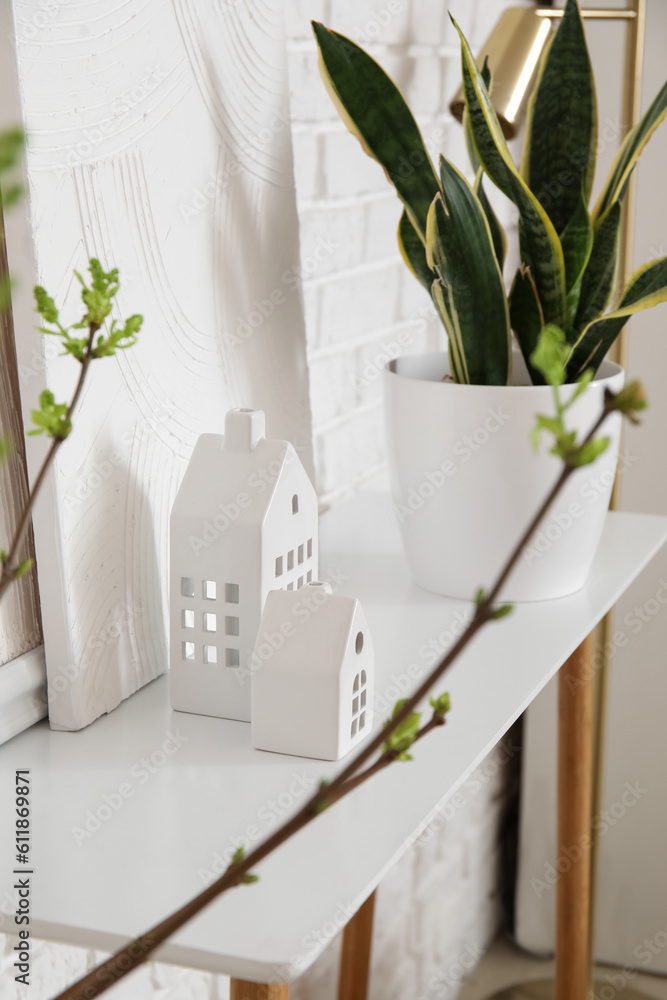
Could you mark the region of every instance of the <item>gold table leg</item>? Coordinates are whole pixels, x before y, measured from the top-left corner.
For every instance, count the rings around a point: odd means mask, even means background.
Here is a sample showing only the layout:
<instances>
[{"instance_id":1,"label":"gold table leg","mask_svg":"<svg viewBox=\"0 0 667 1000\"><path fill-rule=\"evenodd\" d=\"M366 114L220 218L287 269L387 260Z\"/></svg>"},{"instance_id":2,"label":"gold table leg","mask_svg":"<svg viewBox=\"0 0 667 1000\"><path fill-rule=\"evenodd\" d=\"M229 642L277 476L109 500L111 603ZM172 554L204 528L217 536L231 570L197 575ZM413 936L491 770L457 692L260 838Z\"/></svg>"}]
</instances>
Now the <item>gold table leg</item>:
<instances>
[{"instance_id":1,"label":"gold table leg","mask_svg":"<svg viewBox=\"0 0 667 1000\"><path fill-rule=\"evenodd\" d=\"M591 633L561 668L559 676L558 721L558 825L556 869L559 873L556 890L556 979L526 982L508 987L493 994L492 1000L589 1000L593 997L606 999L613 988L614 1000L646 1000L645 995L629 986L612 987L608 981L590 983L589 940L591 923L590 896L591 871L592 767L592 718L594 683L593 657L593 637Z\"/></svg>"},{"instance_id":2,"label":"gold table leg","mask_svg":"<svg viewBox=\"0 0 667 1000\"><path fill-rule=\"evenodd\" d=\"M343 939L339 973L338 1000L366 1000L368 987L375 899L374 892L360 908L348 923L343 932Z\"/></svg>"},{"instance_id":3,"label":"gold table leg","mask_svg":"<svg viewBox=\"0 0 667 1000\"><path fill-rule=\"evenodd\" d=\"M231 979L230 984L230 1000L288 1000L288 985L259 984L235 979Z\"/></svg>"}]
</instances>

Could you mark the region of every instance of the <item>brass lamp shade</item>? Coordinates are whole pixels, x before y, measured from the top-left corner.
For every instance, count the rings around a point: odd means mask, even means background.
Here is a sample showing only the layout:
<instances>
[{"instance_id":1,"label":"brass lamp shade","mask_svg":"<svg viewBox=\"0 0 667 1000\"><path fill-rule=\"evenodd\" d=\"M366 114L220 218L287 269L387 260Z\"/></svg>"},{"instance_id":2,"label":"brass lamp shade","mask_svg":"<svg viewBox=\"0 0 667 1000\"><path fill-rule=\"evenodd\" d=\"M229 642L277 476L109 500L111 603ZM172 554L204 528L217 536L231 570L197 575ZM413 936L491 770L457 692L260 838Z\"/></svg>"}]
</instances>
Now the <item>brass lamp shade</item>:
<instances>
[{"instance_id":1,"label":"brass lamp shade","mask_svg":"<svg viewBox=\"0 0 667 1000\"><path fill-rule=\"evenodd\" d=\"M492 76L492 100L506 139L511 139L515 137L525 116L528 98L537 75L541 57L550 34L551 20L539 15L535 8L513 7L505 10L482 49L477 60L480 68L487 56ZM462 86L450 104L450 112L458 121L462 121L465 108L464 91Z\"/></svg>"}]
</instances>

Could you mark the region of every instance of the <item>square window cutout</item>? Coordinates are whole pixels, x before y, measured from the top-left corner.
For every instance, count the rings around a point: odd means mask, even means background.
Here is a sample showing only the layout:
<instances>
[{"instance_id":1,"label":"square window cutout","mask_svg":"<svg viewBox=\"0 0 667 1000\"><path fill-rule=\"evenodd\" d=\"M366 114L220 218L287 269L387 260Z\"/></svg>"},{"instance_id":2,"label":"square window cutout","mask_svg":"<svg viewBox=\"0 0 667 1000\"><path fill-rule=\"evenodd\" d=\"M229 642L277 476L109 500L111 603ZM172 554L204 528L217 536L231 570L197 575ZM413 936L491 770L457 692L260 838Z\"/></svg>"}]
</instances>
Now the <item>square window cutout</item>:
<instances>
[{"instance_id":1,"label":"square window cutout","mask_svg":"<svg viewBox=\"0 0 667 1000\"><path fill-rule=\"evenodd\" d=\"M312 557L313 547L313 540L314 539L310 538L307 543L307 558L311 558Z\"/></svg>"},{"instance_id":2,"label":"square window cutout","mask_svg":"<svg viewBox=\"0 0 667 1000\"><path fill-rule=\"evenodd\" d=\"M361 699L360 704L363 709L366 705L366 689L364 689L361 693Z\"/></svg>"},{"instance_id":3,"label":"square window cutout","mask_svg":"<svg viewBox=\"0 0 667 1000\"><path fill-rule=\"evenodd\" d=\"M203 625L204 631L209 632L215 632L217 629L217 619L215 614L209 613L203 613Z\"/></svg>"},{"instance_id":4,"label":"square window cutout","mask_svg":"<svg viewBox=\"0 0 667 1000\"><path fill-rule=\"evenodd\" d=\"M301 589L302 588L304 583L304 579L303 577L299 577L297 583L297 589Z\"/></svg>"},{"instance_id":5,"label":"square window cutout","mask_svg":"<svg viewBox=\"0 0 667 1000\"><path fill-rule=\"evenodd\" d=\"M217 595L217 589L216 582L211 580L203 580L203 598L207 600L215 600Z\"/></svg>"},{"instance_id":6,"label":"square window cutout","mask_svg":"<svg viewBox=\"0 0 667 1000\"><path fill-rule=\"evenodd\" d=\"M306 578L308 583L312 582L312 570L309 570Z\"/></svg>"},{"instance_id":7,"label":"square window cutout","mask_svg":"<svg viewBox=\"0 0 667 1000\"><path fill-rule=\"evenodd\" d=\"M227 648L225 652L226 652L226 666L231 667L236 667L240 665L240 653L238 649L232 648Z\"/></svg>"},{"instance_id":8,"label":"square window cutout","mask_svg":"<svg viewBox=\"0 0 667 1000\"><path fill-rule=\"evenodd\" d=\"M299 565L303 563L304 559L304 545L302 544L298 546L297 557Z\"/></svg>"},{"instance_id":9,"label":"square window cutout","mask_svg":"<svg viewBox=\"0 0 667 1000\"><path fill-rule=\"evenodd\" d=\"M287 589L289 591L293 591L294 587L294 586L293 582L290 582L287 586L286 590Z\"/></svg>"},{"instance_id":10,"label":"square window cutout","mask_svg":"<svg viewBox=\"0 0 667 1000\"><path fill-rule=\"evenodd\" d=\"M352 737L356 736L357 732L357 720L356 718L352 720L351 727L351 737Z\"/></svg>"},{"instance_id":11,"label":"square window cutout","mask_svg":"<svg viewBox=\"0 0 667 1000\"><path fill-rule=\"evenodd\" d=\"M294 565L294 550L289 550L287 557L287 567L288 571L293 569Z\"/></svg>"},{"instance_id":12,"label":"square window cutout","mask_svg":"<svg viewBox=\"0 0 667 1000\"><path fill-rule=\"evenodd\" d=\"M362 730L365 726L365 712L362 712L359 719L359 729Z\"/></svg>"},{"instance_id":13,"label":"square window cutout","mask_svg":"<svg viewBox=\"0 0 667 1000\"><path fill-rule=\"evenodd\" d=\"M194 643L185 641L182 644L182 656L184 660L194 661L195 657L195 647Z\"/></svg>"},{"instance_id":14,"label":"square window cutout","mask_svg":"<svg viewBox=\"0 0 667 1000\"><path fill-rule=\"evenodd\" d=\"M227 583L225 586L225 597L226 603L239 604L239 584Z\"/></svg>"},{"instance_id":15,"label":"square window cutout","mask_svg":"<svg viewBox=\"0 0 667 1000\"><path fill-rule=\"evenodd\" d=\"M217 663L217 647L213 645L204 645L204 662L207 664L213 664Z\"/></svg>"},{"instance_id":16,"label":"square window cutout","mask_svg":"<svg viewBox=\"0 0 667 1000\"><path fill-rule=\"evenodd\" d=\"M195 625L195 616L194 611L190 610L182 610L181 617L182 624L182 628L193 629Z\"/></svg>"},{"instance_id":17,"label":"square window cutout","mask_svg":"<svg viewBox=\"0 0 667 1000\"><path fill-rule=\"evenodd\" d=\"M239 636L239 617L227 616L225 618L225 634L231 636Z\"/></svg>"},{"instance_id":18,"label":"square window cutout","mask_svg":"<svg viewBox=\"0 0 667 1000\"><path fill-rule=\"evenodd\" d=\"M283 574L283 557L281 556L276 558L275 563L275 576L278 577Z\"/></svg>"},{"instance_id":19,"label":"square window cutout","mask_svg":"<svg viewBox=\"0 0 667 1000\"><path fill-rule=\"evenodd\" d=\"M181 595L188 597L194 597L194 578L181 577Z\"/></svg>"}]
</instances>

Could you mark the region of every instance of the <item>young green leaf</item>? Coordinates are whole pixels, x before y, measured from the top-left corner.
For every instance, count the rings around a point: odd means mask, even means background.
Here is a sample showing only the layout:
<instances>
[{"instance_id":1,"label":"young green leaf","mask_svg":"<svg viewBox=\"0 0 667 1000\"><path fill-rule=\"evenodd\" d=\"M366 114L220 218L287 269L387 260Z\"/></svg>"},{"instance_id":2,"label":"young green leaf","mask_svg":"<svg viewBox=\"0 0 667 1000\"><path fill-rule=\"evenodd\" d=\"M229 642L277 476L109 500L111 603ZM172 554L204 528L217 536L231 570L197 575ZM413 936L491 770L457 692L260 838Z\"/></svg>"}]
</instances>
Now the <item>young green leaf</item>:
<instances>
[{"instance_id":1,"label":"young green leaf","mask_svg":"<svg viewBox=\"0 0 667 1000\"><path fill-rule=\"evenodd\" d=\"M24 145L24 134L22 128L14 126L0 132L0 175L11 173L18 167ZM0 202L5 210L9 208L19 200L23 190L21 182L11 178L6 183L0 179Z\"/></svg>"},{"instance_id":2,"label":"young green leaf","mask_svg":"<svg viewBox=\"0 0 667 1000\"><path fill-rule=\"evenodd\" d=\"M493 609L491 613L491 620L498 620L503 618L511 614L515 607L511 604L505 604Z\"/></svg>"},{"instance_id":3,"label":"young green leaf","mask_svg":"<svg viewBox=\"0 0 667 1000\"><path fill-rule=\"evenodd\" d=\"M630 420L634 425L640 422L637 416L638 413L645 410L648 406L648 402L643 385L637 380L632 380L618 393L613 398L612 406L614 410L619 411Z\"/></svg>"},{"instance_id":4,"label":"young green leaf","mask_svg":"<svg viewBox=\"0 0 667 1000\"><path fill-rule=\"evenodd\" d=\"M570 352L564 332L557 326L549 324L542 330L536 347L531 356L531 364L544 375L547 383L553 386L561 386L565 381L566 367Z\"/></svg>"},{"instance_id":5,"label":"young green leaf","mask_svg":"<svg viewBox=\"0 0 667 1000\"><path fill-rule=\"evenodd\" d=\"M419 729L421 713L411 712L387 738L383 745L383 753L390 752L396 754L399 761L408 761L413 759L407 752L412 744ZM406 703L407 699L400 699L396 703L392 712L392 720L397 715ZM383 724L387 727L388 721Z\"/></svg>"},{"instance_id":6,"label":"young green leaf","mask_svg":"<svg viewBox=\"0 0 667 1000\"><path fill-rule=\"evenodd\" d=\"M330 804L325 801L320 801L315 807L315 812L319 814L326 810ZM318 786L318 791L322 792L321 791L327 787L329 783L326 779L320 779Z\"/></svg>"},{"instance_id":7,"label":"young green leaf","mask_svg":"<svg viewBox=\"0 0 667 1000\"><path fill-rule=\"evenodd\" d=\"M82 286L81 297L87 311L79 324L75 324L75 328L93 327L101 327L111 310L112 301L119 288L118 269L113 269L108 272L104 271L98 259L92 257L88 265L91 277L91 287L87 286L81 275L75 271L76 276Z\"/></svg>"},{"instance_id":8,"label":"young green leaf","mask_svg":"<svg viewBox=\"0 0 667 1000\"><path fill-rule=\"evenodd\" d=\"M239 847L234 853L231 860L231 864L233 865L241 863L245 857L245 851L243 847ZM249 873L245 873L241 878L241 884L251 884L259 881L259 876Z\"/></svg>"},{"instance_id":9,"label":"young green leaf","mask_svg":"<svg viewBox=\"0 0 667 1000\"><path fill-rule=\"evenodd\" d=\"M55 305L54 300L50 297L42 286L38 285L34 287L34 295L36 306L36 310L42 317L44 321L58 327L61 332L65 332L59 321L59 312ZM47 333L53 331L43 331Z\"/></svg>"},{"instance_id":10,"label":"young green leaf","mask_svg":"<svg viewBox=\"0 0 667 1000\"><path fill-rule=\"evenodd\" d=\"M98 339L92 352L94 359L114 355L116 350L126 349L134 345L137 341L137 335L143 323L143 317L139 315L134 315L125 321L124 327L118 327L113 320L109 335L105 338L102 334Z\"/></svg>"},{"instance_id":11,"label":"young green leaf","mask_svg":"<svg viewBox=\"0 0 667 1000\"><path fill-rule=\"evenodd\" d=\"M434 711L434 714L444 716L451 710L451 701L449 693L446 692L436 698L430 697L429 702Z\"/></svg>"},{"instance_id":12,"label":"young green leaf","mask_svg":"<svg viewBox=\"0 0 667 1000\"><path fill-rule=\"evenodd\" d=\"M32 558L27 558L19 563L14 572L14 577L17 579L22 577L28 573L32 567L34 562Z\"/></svg>"},{"instance_id":13,"label":"young green leaf","mask_svg":"<svg viewBox=\"0 0 667 1000\"><path fill-rule=\"evenodd\" d=\"M14 453L15 449L15 444L13 440L10 436L4 436L0 435L0 463L10 459Z\"/></svg>"},{"instance_id":14,"label":"young green leaf","mask_svg":"<svg viewBox=\"0 0 667 1000\"><path fill-rule=\"evenodd\" d=\"M66 417L67 409L67 404L57 404L52 392L45 390L40 394L39 401L40 409L31 411L31 415L35 428L27 433L31 436L39 435L45 433L49 438L64 440L69 435L72 425L70 420Z\"/></svg>"}]
</instances>

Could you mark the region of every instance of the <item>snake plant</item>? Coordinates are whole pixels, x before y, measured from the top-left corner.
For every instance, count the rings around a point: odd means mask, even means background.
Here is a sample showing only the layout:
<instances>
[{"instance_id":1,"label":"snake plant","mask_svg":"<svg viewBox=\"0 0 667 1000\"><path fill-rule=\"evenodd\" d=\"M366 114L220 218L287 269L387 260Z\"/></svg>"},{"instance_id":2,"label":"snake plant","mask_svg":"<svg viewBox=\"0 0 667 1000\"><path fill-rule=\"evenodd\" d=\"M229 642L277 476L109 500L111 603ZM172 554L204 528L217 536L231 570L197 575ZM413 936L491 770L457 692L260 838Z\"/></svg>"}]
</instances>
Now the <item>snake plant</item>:
<instances>
[{"instance_id":1,"label":"snake plant","mask_svg":"<svg viewBox=\"0 0 667 1000\"><path fill-rule=\"evenodd\" d=\"M490 98L493 66L478 68L467 41L453 19L461 40L466 139L475 177L473 185L442 155L436 171L416 122L398 88L380 66L356 43L313 21L322 78L345 124L361 143L364 151L380 163L404 206L398 229L399 248L407 265L429 293L447 332L452 375L458 383L509 384L511 380L511 329L515 333L534 384L544 384L544 376L530 362L541 330L551 323L563 329L568 346L567 381L596 370L631 314L667 300L667 256L651 261L633 273L614 307L608 308L618 279L622 203L639 154L667 113L667 83L621 145L595 206L590 207L597 152L597 108L594 79L577 0L567 0L564 14L545 51L530 103L521 169L513 162ZM505 236L482 187L486 176L518 208L521 263L507 296L504 281Z\"/></svg>"}]
</instances>

